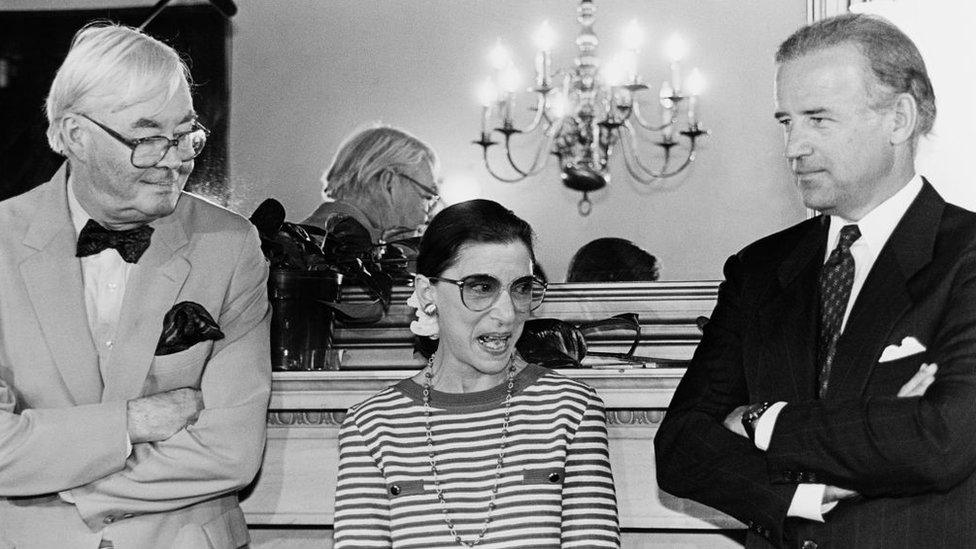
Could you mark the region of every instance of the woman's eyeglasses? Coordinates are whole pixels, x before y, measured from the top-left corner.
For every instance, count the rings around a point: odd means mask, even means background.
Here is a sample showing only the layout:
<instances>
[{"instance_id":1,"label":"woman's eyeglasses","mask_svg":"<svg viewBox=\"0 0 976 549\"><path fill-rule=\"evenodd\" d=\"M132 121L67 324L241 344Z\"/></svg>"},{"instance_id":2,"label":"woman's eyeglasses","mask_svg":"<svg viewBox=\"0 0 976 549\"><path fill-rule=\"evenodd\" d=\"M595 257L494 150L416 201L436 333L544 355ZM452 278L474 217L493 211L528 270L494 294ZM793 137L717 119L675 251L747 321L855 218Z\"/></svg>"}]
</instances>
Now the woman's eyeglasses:
<instances>
[{"instance_id":1,"label":"woman's eyeglasses","mask_svg":"<svg viewBox=\"0 0 976 549\"><path fill-rule=\"evenodd\" d=\"M498 279L492 276L483 274L474 274L458 280L441 277L428 277L430 281L450 283L456 285L459 289L462 302L467 308L473 311L482 311L487 309L495 303L502 291L503 285ZM530 275L515 279L509 286L508 292L512 300L514 308L520 312L529 312L539 307L543 301L547 287L547 284Z\"/></svg>"},{"instance_id":2,"label":"woman's eyeglasses","mask_svg":"<svg viewBox=\"0 0 976 549\"><path fill-rule=\"evenodd\" d=\"M204 127L195 121L192 130L175 135L173 139L163 136L155 136L136 139L128 139L108 127L86 115L80 115L93 123L112 137L132 150L130 160L135 168L146 169L154 167L166 156L171 147L176 147L177 155L182 162L186 162L195 158L201 154L210 132Z\"/></svg>"}]
</instances>

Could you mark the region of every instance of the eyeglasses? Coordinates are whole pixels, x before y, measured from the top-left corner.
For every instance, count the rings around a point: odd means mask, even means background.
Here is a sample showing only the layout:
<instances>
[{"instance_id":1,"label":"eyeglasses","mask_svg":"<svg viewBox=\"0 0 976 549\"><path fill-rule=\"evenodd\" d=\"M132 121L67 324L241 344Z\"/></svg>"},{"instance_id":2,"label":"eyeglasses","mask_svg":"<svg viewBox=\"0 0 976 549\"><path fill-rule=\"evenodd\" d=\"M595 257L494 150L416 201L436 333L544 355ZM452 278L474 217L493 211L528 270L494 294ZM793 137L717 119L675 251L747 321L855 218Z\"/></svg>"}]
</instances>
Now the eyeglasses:
<instances>
[{"instance_id":1,"label":"eyeglasses","mask_svg":"<svg viewBox=\"0 0 976 549\"><path fill-rule=\"evenodd\" d=\"M462 302L467 308L473 311L483 311L492 306L497 300L502 290L503 285L498 279L492 276L483 274L474 274L458 280L441 277L428 277L431 281L455 284L459 289ZM547 284L530 275L515 279L509 286L508 292L512 300L514 308L520 312L529 312L539 307L543 301L547 287Z\"/></svg>"},{"instance_id":2,"label":"eyeglasses","mask_svg":"<svg viewBox=\"0 0 976 549\"><path fill-rule=\"evenodd\" d=\"M195 158L202 152L210 132L196 121L192 129L186 132L175 135L173 139L163 136L156 136L134 139L128 139L108 127L86 115L80 115L93 123L115 139L131 149L130 162L137 168L143 169L155 167L168 153L171 147L176 147L177 155L182 162L186 162Z\"/></svg>"},{"instance_id":3,"label":"eyeglasses","mask_svg":"<svg viewBox=\"0 0 976 549\"><path fill-rule=\"evenodd\" d=\"M428 212L440 198L437 190L428 186L423 184L411 176L401 173L395 172L398 176L407 180L415 186L420 196L425 202Z\"/></svg>"}]
</instances>

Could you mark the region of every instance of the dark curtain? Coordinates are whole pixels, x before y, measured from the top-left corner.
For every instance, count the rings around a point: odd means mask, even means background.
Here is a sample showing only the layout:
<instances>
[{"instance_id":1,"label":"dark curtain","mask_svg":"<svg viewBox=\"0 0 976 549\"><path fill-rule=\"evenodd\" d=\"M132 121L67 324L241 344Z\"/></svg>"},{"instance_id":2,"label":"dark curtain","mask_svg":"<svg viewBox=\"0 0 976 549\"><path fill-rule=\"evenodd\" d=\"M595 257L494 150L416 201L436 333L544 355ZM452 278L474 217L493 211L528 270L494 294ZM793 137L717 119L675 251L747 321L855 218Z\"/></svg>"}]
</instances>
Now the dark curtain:
<instances>
[{"instance_id":1,"label":"dark curtain","mask_svg":"<svg viewBox=\"0 0 976 549\"><path fill-rule=\"evenodd\" d=\"M72 38L78 29L93 20L109 20L138 27L151 11L151 4L144 8L14 12L0 12L0 200L20 194L46 181L57 171L64 159L49 149L45 135L47 125L44 113L44 102L55 73L65 57ZM146 27L147 33L171 45L184 56L192 72L194 105L201 117L201 121L212 133L206 149L196 162L196 167L187 184L187 188L225 205L230 195L226 175L229 110L229 80L228 67L230 23L210 5L168 7Z\"/></svg>"}]
</instances>

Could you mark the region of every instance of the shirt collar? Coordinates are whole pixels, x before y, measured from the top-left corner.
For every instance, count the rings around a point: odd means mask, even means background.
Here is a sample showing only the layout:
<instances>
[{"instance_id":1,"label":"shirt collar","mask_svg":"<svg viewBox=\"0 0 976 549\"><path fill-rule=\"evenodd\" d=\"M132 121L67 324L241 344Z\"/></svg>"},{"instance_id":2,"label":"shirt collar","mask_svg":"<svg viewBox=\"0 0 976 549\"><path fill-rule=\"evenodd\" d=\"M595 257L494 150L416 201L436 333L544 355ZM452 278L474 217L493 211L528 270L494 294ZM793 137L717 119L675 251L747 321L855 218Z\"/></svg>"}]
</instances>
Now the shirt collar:
<instances>
[{"instance_id":1,"label":"shirt collar","mask_svg":"<svg viewBox=\"0 0 976 549\"><path fill-rule=\"evenodd\" d=\"M67 181L67 190L68 208L75 231L76 235L79 235L82 229L91 217L76 198L73 187L73 179L69 174Z\"/></svg>"},{"instance_id":2,"label":"shirt collar","mask_svg":"<svg viewBox=\"0 0 976 549\"><path fill-rule=\"evenodd\" d=\"M837 244L841 227L850 224L857 224L861 234L855 245L867 246L875 254L879 253L899 222L921 190L922 186L922 177L916 173L909 182L901 189L876 207L858 221L851 221L839 216L831 215L828 236L827 254L829 254Z\"/></svg>"}]
</instances>

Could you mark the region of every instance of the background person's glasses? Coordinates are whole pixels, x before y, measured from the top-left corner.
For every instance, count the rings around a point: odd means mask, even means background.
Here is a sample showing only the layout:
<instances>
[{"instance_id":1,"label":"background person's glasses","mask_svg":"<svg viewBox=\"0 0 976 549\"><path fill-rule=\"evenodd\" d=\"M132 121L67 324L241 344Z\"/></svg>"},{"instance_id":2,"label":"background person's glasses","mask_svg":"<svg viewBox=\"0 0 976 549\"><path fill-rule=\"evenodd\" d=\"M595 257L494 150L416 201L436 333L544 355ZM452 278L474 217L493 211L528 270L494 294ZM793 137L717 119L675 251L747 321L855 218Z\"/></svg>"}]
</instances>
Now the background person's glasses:
<instances>
[{"instance_id":1,"label":"background person's glasses","mask_svg":"<svg viewBox=\"0 0 976 549\"><path fill-rule=\"evenodd\" d=\"M430 281L451 283L459 288L462 302L467 308L473 311L483 311L492 306L497 300L504 285L496 278L489 275L477 274L467 276L459 280L440 277L428 277ZM512 300L514 308L520 312L529 312L539 307L543 301L546 292L547 284L529 275L514 280L508 287L508 292Z\"/></svg>"},{"instance_id":2,"label":"background person's glasses","mask_svg":"<svg viewBox=\"0 0 976 549\"><path fill-rule=\"evenodd\" d=\"M93 123L115 139L131 149L130 162L137 168L143 169L155 167L166 155L171 147L176 147L177 155L182 162L186 162L195 158L202 152L210 132L196 121L190 131L175 135L172 139L162 136L156 136L134 139L128 139L108 127L86 115L80 115Z\"/></svg>"},{"instance_id":3,"label":"background person's glasses","mask_svg":"<svg viewBox=\"0 0 976 549\"><path fill-rule=\"evenodd\" d=\"M414 185L420 196L424 201L428 212L440 198L437 190L420 182L411 176L402 173L394 172L400 177L405 179Z\"/></svg>"}]
</instances>

